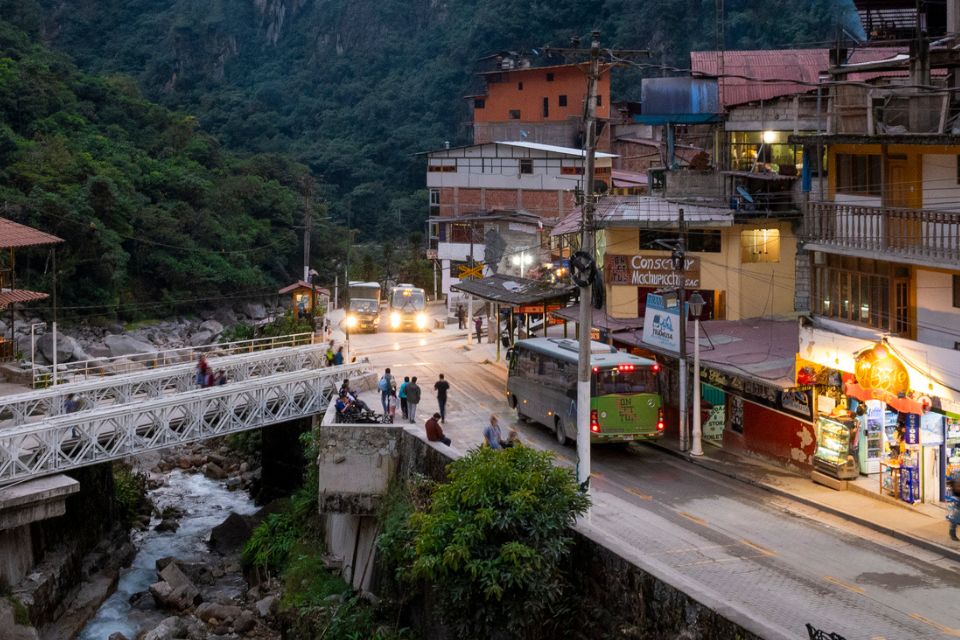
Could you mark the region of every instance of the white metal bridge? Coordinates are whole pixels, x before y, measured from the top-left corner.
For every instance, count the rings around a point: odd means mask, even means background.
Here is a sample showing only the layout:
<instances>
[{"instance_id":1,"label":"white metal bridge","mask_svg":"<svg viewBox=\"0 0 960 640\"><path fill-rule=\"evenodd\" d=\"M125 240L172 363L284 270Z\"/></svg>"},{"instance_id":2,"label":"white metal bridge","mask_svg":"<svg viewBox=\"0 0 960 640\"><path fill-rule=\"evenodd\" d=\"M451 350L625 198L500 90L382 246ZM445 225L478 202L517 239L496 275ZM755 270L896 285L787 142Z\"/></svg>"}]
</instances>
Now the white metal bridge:
<instances>
[{"instance_id":1,"label":"white metal bridge","mask_svg":"<svg viewBox=\"0 0 960 640\"><path fill-rule=\"evenodd\" d=\"M343 381L368 369L365 361L336 367L312 368L257 377L224 385L175 393L164 397L153 397L67 414L50 416L38 422L0 428L0 486L191 442L271 425L323 412Z\"/></svg>"},{"instance_id":2,"label":"white metal bridge","mask_svg":"<svg viewBox=\"0 0 960 640\"><path fill-rule=\"evenodd\" d=\"M72 394L85 410L112 404L123 404L140 399L157 398L196 389L196 362L188 362L114 376L102 376L82 381L9 396L0 396L0 429L12 425L21 425L33 420L64 414L66 398ZM279 373L323 366L325 346L320 344L298 347L285 347L209 359L209 366L216 371L223 370L230 384Z\"/></svg>"}]
</instances>

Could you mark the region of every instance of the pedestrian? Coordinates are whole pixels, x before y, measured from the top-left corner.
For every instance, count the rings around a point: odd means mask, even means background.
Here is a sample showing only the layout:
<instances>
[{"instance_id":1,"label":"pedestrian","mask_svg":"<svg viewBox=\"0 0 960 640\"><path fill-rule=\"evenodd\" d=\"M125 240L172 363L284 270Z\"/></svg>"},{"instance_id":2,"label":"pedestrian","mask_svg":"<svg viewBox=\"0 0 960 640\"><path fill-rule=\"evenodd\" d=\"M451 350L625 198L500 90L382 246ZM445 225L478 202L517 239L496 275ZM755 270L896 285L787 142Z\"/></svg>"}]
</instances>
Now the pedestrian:
<instances>
[{"instance_id":1,"label":"pedestrian","mask_svg":"<svg viewBox=\"0 0 960 640\"><path fill-rule=\"evenodd\" d=\"M387 400L394 385L393 378L390 368L386 368L384 374L378 382L378 388L381 394L381 400L383 412L387 414Z\"/></svg>"},{"instance_id":2,"label":"pedestrian","mask_svg":"<svg viewBox=\"0 0 960 640\"><path fill-rule=\"evenodd\" d=\"M201 353L198 359L196 370L196 384L201 387L206 386L206 382L209 371L209 367L205 355Z\"/></svg>"},{"instance_id":3,"label":"pedestrian","mask_svg":"<svg viewBox=\"0 0 960 640\"><path fill-rule=\"evenodd\" d=\"M498 450L503 448L502 433L499 426L497 417L495 414L491 414L489 421L489 425L483 430L483 444L493 449Z\"/></svg>"},{"instance_id":4,"label":"pedestrian","mask_svg":"<svg viewBox=\"0 0 960 640\"><path fill-rule=\"evenodd\" d=\"M516 446L518 446L522 444L520 440L518 431L515 429L511 429L508 436L506 441L502 443L504 448L510 448Z\"/></svg>"},{"instance_id":5,"label":"pedestrian","mask_svg":"<svg viewBox=\"0 0 960 640\"><path fill-rule=\"evenodd\" d=\"M343 346L341 345L337 350L334 355L333 362L334 365L340 365L344 364L344 359Z\"/></svg>"},{"instance_id":6,"label":"pedestrian","mask_svg":"<svg viewBox=\"0 0 960 640\"><path fill-rule=\"evenodd\" d=\"M434 386L437 396L439 409L440 421L445 424L445 409L447 401L447 393L451 385L444 378L444 374L440 372L439 377Z\"/></svg>"},{"instance_id":7,"label":"pedestrian","mask_svg":"<svg viewBox=\"0 0 960 640\"><path fill-rule=\"evenodd\" d=\"M438 421L441 417L439 413L434 413L432 417L426 421L425 428L428 441L435 442L441 442L449 447L452 441L447 437L446 437Z\"/></svg>"},{"instance_id":8,"label":"pedestrian","mask_svg":"<svg viewBox=\"0 0 960 640\"><path fill-rule=\"evenodd\" d=\"M218 371L215 384L218 386L226 385L227 381L227 376L224 369Z\"/></svg>"},{"instance_id":9,"label":"pedestrian","mask_svg":"<svg viewBox=\"0 0 960 640\"><path fill-rule=\"evenodd\" d=\"M79 411L81 407L81 402L77 399L73 393L70 393L65 400L64 405L64 413L73 413ZM78 432L76 426L71 426L71 437L76 438L78 437Z\"/></svg>"},{"instance_id":10,"label":"pedestrian","mask_svg":"<svg viewBox=\"0 0 960 640\"><path fill-rule=\"evenodd\" d=\"M462 330L466 328L466 314L462 304L458 304L456 312L456 316L458 320L458 329Z\"/></svg>"},{"instance_id":11,"label":"pedestrian","mask_svg":"<svg viewBox=\"0 0 960 640\"><path fill-rule=\"evenodd\" d=\"M399 385L398 392L398 397L400 401L402 416L404 420L408 420L408 407L406 389L410 382L410 377L405 375L403 382Z\"/></svg>"},{"instance_id":12,"label":"pedestrian","mask_svg":"<svg viewBox=\"0 0 960 640\"><path fill-rule=\"evenodd\" d=\"M399 401L397 395L396 390L391 390L390 396L388 398L386 418L386 422L393 423L395 420L395 416Z\"/></svg>"},{"instance_id":13,"label":"pedestrian","mask_svg":"<svg viewBox=\"0 0 960 640\"><path fill-rule=\"evenodd\" d=\"M474 322L476 334L477 342L479 344L481 343L482 335L482 316L477 316Z\"/></svg>"},{"instance_id":14,"label":"pedestrian","mask_svg":"<svg viewBox=\"0 0 960 640\"><path fill-rule=\"evenodd\" d=\"M947 518L950 524L949 531L950 538L954 541L960 541L957 534L957 528L960 523L960 477L954 475L947 481L947 486L951 493L946 497L950 507Z\"/></svg>"},{"instance_id":15,"label":"pedestrian","mask_svg":"<svg viewBox=\"0 0 960 640\"><path fill-rule=\"evenodd\" d=\"M334 341L330 339L328 347L325 353L326 366L332 366L335 356Z\"/></svg>"},{"instance_id":16,"label":"pedestrian","mask_svg":"<svg viewBox=\"0 0 960 640\"><path fill-rule=\"evenodd\" d=\"M407 412L410 423L415 423L416 419L417 407L421 399L421 390L417 383L417 377L413 376L406 387L407 405Z\"/></svg>"}]
</instances>

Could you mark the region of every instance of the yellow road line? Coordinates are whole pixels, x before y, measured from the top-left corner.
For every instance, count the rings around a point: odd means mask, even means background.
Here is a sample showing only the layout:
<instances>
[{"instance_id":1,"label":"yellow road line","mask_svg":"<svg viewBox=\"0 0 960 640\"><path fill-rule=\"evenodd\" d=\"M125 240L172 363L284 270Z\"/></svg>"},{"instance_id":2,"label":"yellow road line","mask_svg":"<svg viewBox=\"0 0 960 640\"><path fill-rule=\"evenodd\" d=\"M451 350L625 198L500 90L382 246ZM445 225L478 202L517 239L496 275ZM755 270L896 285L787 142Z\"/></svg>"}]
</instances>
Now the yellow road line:
<instances>
[{"instance_id":1,"label":"yellow road line","mask_svg":"<svg viewBox=\"0 0 960 640\"><path fill-rule=\"evenodd\" d=\"M600 479L604 479L604 474L600 472L592 472L591 475L592 478Z\"/></svg>"},{"instance_id":2,"label":"yellow road line","mask_svg":"<svg viewBox=\"0 0 960 640\"><path fill-rule=\"evenodd\" d=\"M861 595L865 593L864 589L860 587L846 582L831 576L824 576L824 580L831 583L841 587L847 590Z\"/></svg>"},{"instance_id":3,"label":"yellow road line","mask_svg":"<svg viewBox=\"0 0 960 640\"><path fill-rule=\"evenodd\" d=\"M745 539L741 539L740 542L745 545L759 552L765 556L773 556L777 555L775 552L765 548L757 544Z\"/></svg>"},{"instance_id":4,"label":"yellow road line","mask_svg":"<svg viewBox=\"0 0 960 640\"><path fill-rule=\"evenodd\" d=\"M628 493L637 497L643 500L648 500L646 501L652 500L652 496L644 493L634 488L626 487L624 490Z\"/></svg>"},{"instance_id":5,"label":"yellow road line","mask_svg":"<svg viewBox=\"0 0 960 640\"><path fill-rule=\"evenodd\" d=\"M694 515L684 511L681 511L677 514L685 518L702 526L707 527L709 526L706 521Z\"/></svg>"},{"instance_id":6,"label":"yellow road line","mask_svg":"<svg viewBox=\"0 0 960 640\"><path fill-rule=\"evenodd\" d=\"M960 630L954 629L941 624L924 617L918 614L914 613L910 617L930 626L938 630L947 635L954 637L960 637Z\"/></svg>"}]
</instances>

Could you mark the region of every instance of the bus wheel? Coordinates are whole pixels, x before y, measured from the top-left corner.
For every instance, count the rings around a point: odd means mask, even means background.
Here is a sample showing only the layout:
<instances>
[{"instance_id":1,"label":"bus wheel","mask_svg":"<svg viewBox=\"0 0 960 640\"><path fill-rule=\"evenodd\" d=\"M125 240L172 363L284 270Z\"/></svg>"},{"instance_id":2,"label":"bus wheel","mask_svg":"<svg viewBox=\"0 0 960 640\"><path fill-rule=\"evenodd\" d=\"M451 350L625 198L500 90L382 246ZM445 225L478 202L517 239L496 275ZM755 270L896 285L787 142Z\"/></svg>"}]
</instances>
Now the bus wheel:
<instances>
[{"instance_id":1,"label":"bus wheel","mask_svg":"<svg viewBox=\"0 0 960 640\"><path fill-rule=\"evenodd\" d=\"M557 417L555 419L555 434L557 442L562 446L566 445L567 441L567 436L565 432L563 421L561 418Z\"/></svg>"},{"instance_id":2,"label":"bus wheel","mask_svg":"<svg viewBox=\"0 0 960 640\"><path fill-rule=\"evenodd\" d=\"M516 409L517 407L518 401L515 395L511 394L510 395L508 399L508 404L511 409Z\"/></svg>"}]
</instances>

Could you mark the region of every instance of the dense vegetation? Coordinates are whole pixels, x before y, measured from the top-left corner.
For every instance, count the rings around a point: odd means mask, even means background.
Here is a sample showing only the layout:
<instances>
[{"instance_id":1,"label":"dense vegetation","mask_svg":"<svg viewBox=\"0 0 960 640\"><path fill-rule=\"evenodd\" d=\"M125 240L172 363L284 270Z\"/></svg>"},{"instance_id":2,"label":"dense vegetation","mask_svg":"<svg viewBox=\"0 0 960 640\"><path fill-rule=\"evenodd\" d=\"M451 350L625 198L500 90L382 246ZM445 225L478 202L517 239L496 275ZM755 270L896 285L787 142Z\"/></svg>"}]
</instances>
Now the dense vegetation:
<instances>
[{"instance_id":1,"label":"dense vegetation","mask_svg":"<svg viewBox=\"0 0 960 640\"><path fill-rule=\"evenodd\" d=\"M477 58L494 51L568 45L569 36L600 28L605 45L654 51L649 63L688 67L690 49L716 49L716 2L709 0L515 2L504 0L348 0L192 0L105 2L101 0L0 0L0 12L75 57L82 67L100 72L122 72L135 77L148 95L166 105L195 114L205 131L216 134L227 148L288 154L311 167L336 221L361 229L360 241L405 237L410 230L421 230L426 211L422 163L413 153L469 140L469 108L463 97L477 90ZM838 21L852 24L851 0L807 0L791 3L762 0L726 0L726 48L783 48L793 44L827 46ZM614 94L620 98L639 99L638 70L618 72ZM647 68L642 72L660 74L660 68Z\"/></svg>"},{"instance_id":2,"label":"dense vegetation","mask_svg":"<svg viewBox=\"0 0 960 640\"><path fill-rule=\"evenodd\" d=\"M553 465L553 454L519 446L500 451L480 447L450 464L448 481L435 486L426 501L413 490L410 501L388 500L378 544L387 565L393 568L406 594L428 588L439 605L436 612L460 638L566 638L572 604L570 583L564 569L573 541L568 528L586 511L590 500L579 489L571 472Z\"/></svg>"},{"instance_id":3,"label":"dense vegetation","mask_svg":"<svg viewBox=\"0 0 960 640\"><path fill-rule=\"evenodd\" d=\"M123 76L93 77L78 71L68 60L32 42L10 24L0 23L0 195L4 216L58 235L68 241L58 253L62 304L81 316L87 313L131 316L162 313L176 301L242 297L269 291L298 272L299 234L296 228L303 215L304 199L299 191L309 175L305 167L279 155L239 155L224 151L214 137L199 130L196 118L160 107L143 98L135 83ZM28 279L48 288L51 269L47 252L21 251ZM344 252L332 225L319 216L316 251L328 255Z\"/></svg>"}]
</instances>

